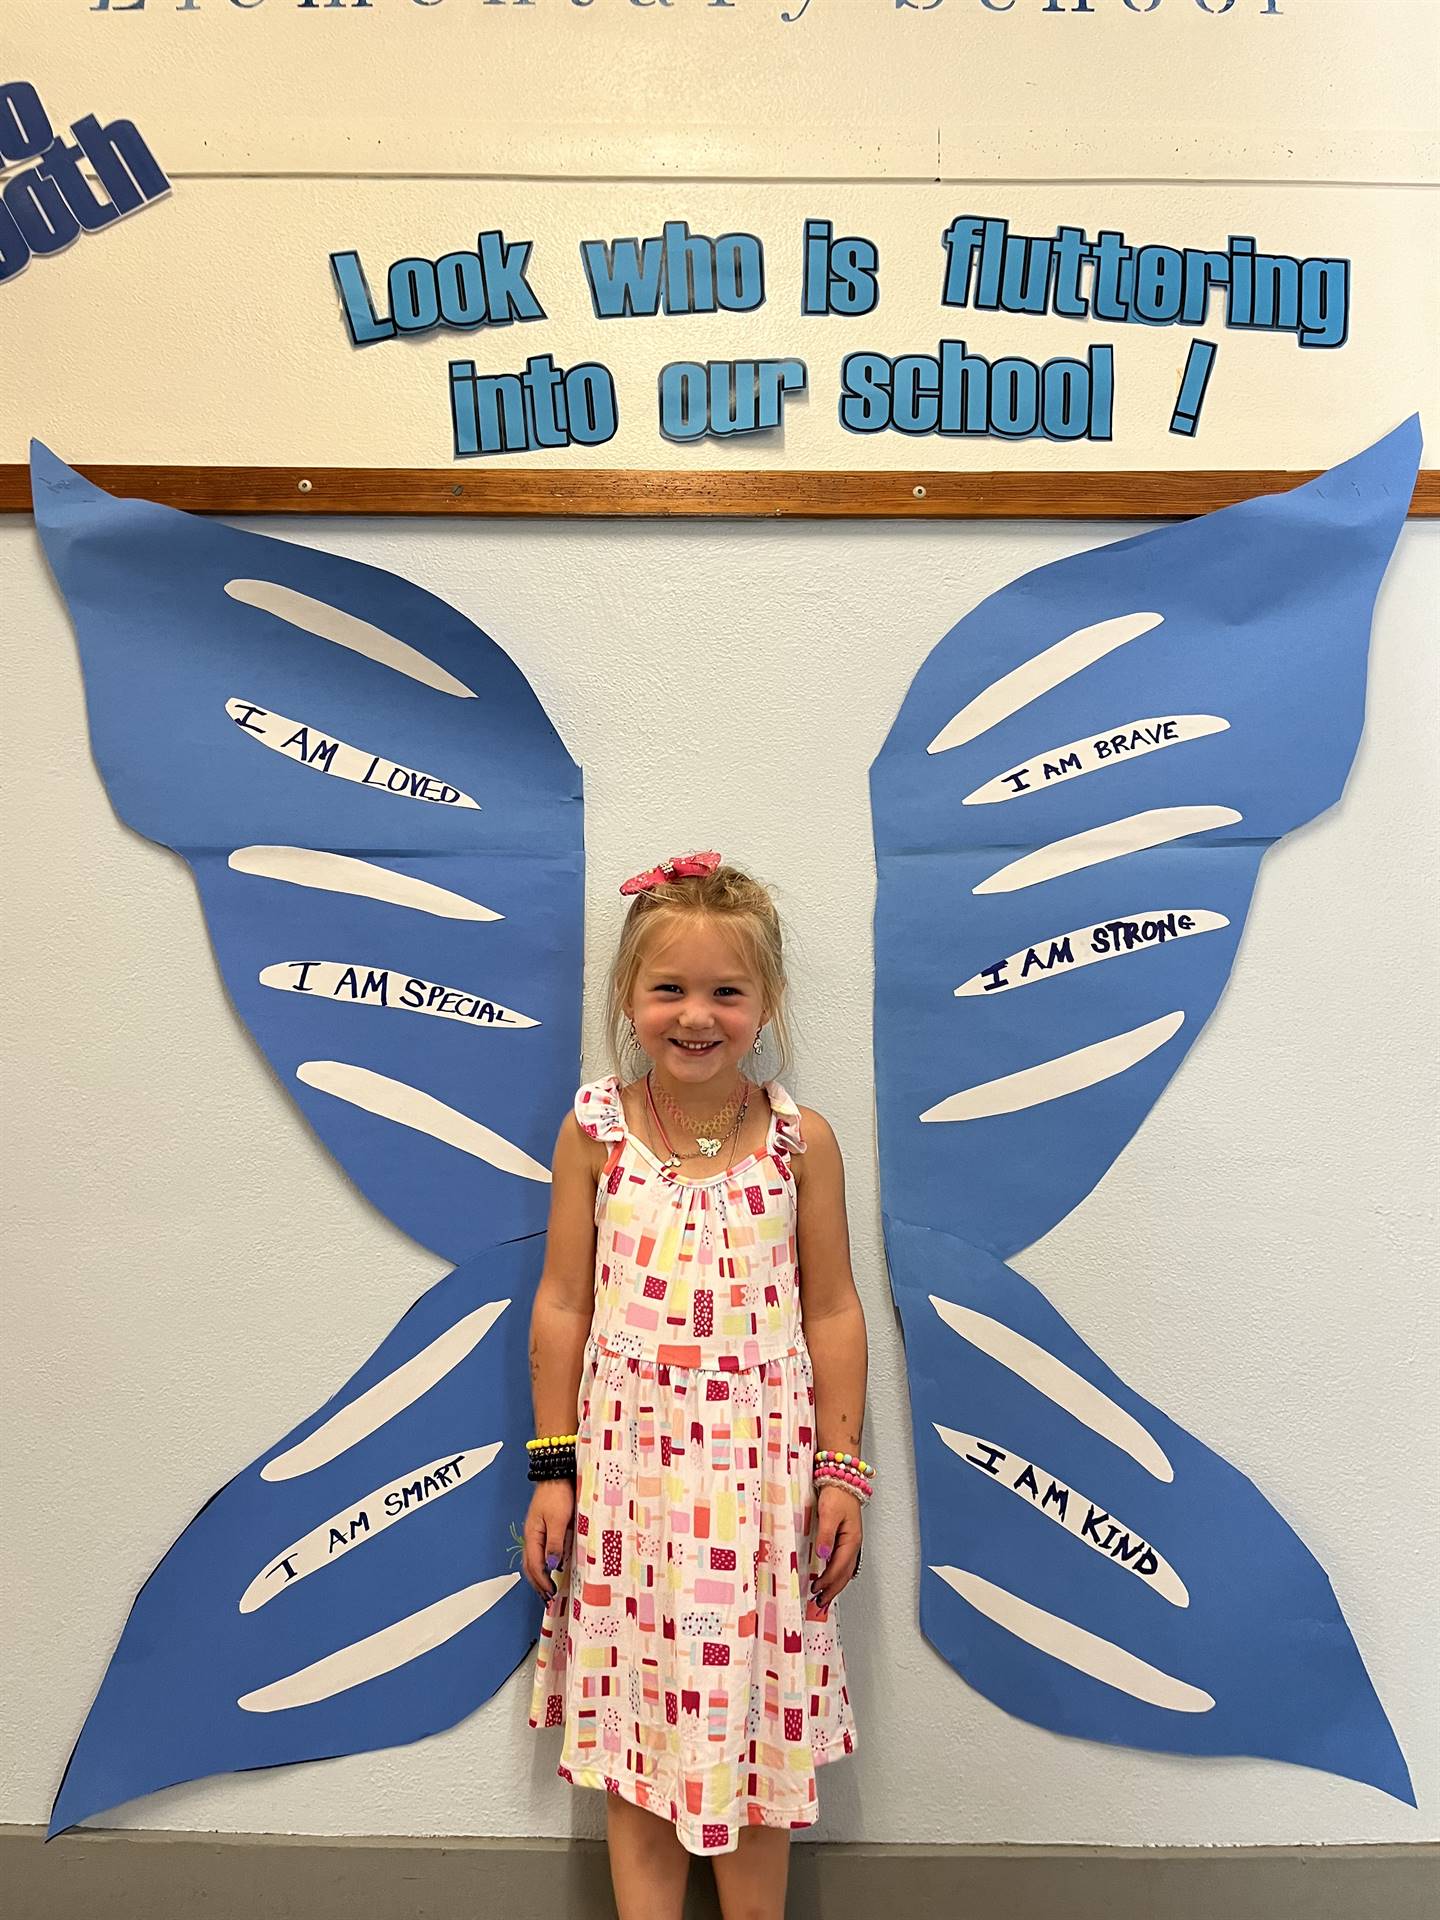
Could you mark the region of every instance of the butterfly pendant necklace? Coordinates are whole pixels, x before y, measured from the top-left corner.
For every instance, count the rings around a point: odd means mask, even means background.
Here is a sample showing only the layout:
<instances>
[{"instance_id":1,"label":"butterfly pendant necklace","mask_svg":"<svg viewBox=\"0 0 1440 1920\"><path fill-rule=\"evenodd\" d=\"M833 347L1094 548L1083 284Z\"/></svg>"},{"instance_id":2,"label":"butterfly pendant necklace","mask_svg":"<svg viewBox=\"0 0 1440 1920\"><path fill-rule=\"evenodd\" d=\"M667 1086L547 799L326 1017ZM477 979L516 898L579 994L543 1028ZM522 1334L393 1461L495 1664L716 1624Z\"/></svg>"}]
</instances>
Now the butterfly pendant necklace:
<instances>
[{"instance_id":1,"label":"butterfly pendant necklace","mask_svg":"<svg viewBox=\"0 0 1440 1920\"><path fill-rule=\"evenodd\" d=\"M673 1118L695 1136L699 1152L709 1159L716 1156L731 1126L748 1101L749 1085L742 1077L739 1088L718 1114L708 1121L694 1121L663 1088L659 1088L659 1097ZM653 1075L647 1077L647 1091L651 1088Z\"/></svg>"},{"instance_id":2,"label":"butterfly pendant necklace","mask_svg":"<svg viewBox=\"0 0 1440 1920\"><path fill-rule=\"evenodd\" d=\"M750 1090L748 1083L742 1082L742 1092L730 1101L712 1121L700 1124L709 1131L695 1130L696 1150L709 1160L717 1157L725 1144L736 1144L748 1109ZM647 1074L645 1082L647 1109L666 1153L662 1165L667 1172L673 1172L681 1166L684 1156L676 1152L655 1102L651 1075ZM662 1089L661 1096L667 1106L690 1128L690 1121Z\"/></svg>"}]
</instances>

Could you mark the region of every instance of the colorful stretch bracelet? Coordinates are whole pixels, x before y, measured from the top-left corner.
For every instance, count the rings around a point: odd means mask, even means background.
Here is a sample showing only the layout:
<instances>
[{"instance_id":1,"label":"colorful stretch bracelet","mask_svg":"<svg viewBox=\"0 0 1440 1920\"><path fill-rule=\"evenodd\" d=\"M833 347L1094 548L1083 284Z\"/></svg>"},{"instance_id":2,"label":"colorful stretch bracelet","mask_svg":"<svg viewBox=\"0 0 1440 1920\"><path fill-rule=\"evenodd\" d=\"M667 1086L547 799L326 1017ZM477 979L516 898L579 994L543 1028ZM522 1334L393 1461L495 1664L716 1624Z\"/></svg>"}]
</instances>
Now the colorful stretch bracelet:
<instances>
[{"instance_id":1,"label":"colorful stretch bracelet","mask_svg":"<svg viewBox=\"0 0 1440 1920\"><path fill-rule=\"evenodd\" d=\"M874 1480L876 1468L856 1454L825 1449L814 1452L814 1462L817 1467L823 1464L843 1467L861 1474L870 1480Z\"/></svg>"},{"instance_id":2,"label":"colorful stretch bracelet","mask_svg":"<svg viewBox=\"0 0 1440 1920\"><path fill-rule=\"evenodd\" d=\"M817 1486L830 1482L841 1485L856 1495L862 1505L866 1505L874 1493L871 1484L863 1475L828 1465L823 1465L815 1470L814 1479Z\"/></svg>"},{"instance_id":3,"label":"colorful stretch bracelet","mask_svg":"<svg viewBox=\"0 0 1440 1920\"><path fill-rule=\"evenodd\" d=\"M816 1484L817 1492L823 1492L825 1488L831 1485L843 1485L845 1491L854 1497L862 1509L868 1506L871 1496L858 1488L829 1478L822 1477Z\"/></svg>"},{"instance_id":4,"label":"colorful stretch bracelet","mask_svg":"<svg viewBox=\"0 0 1440 1920\"><path fill-rule=\"evenodd\" d=\"M852 1486L857 1494L874 1494L874 1488L862 1473L851 1473L847 1467L816 1467L814 1474L817 1480L841 1480L845 1486Z\"/></svg>"},{"instance_id":5,"label":"colorful stretch bracelet","mask_svg":"<svg viewBox=\"0 0 1440 1920\"><path fill-rule=\"evenodd\" d=\"M578 1440L578 1434L541 1437L529 1440L525 1443L528 1450L533 1452L563 1446L574 1446Z\"/></svg>"}]
</instances>

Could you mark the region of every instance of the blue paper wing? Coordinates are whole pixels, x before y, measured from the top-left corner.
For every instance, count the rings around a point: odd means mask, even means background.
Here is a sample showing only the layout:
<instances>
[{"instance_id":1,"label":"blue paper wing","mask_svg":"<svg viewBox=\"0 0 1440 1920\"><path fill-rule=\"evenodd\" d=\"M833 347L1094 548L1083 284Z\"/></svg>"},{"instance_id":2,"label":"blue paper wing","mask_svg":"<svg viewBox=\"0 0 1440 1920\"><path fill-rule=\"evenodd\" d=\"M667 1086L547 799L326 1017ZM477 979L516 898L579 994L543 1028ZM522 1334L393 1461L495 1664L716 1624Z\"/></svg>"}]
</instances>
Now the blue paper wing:
<instances>
[{"instance_id":1,"label":"blue paper wing","mask_svg":"<svg viewBox=\"0 0 1440 1920\"><path fill-rule=\"evenodd\" d=\"M1409 1799L1408 1773L1323 1574L1246 1479L1166 1422L1179 1464L1161 1489L1066 1418L1040 1405L1004 1331L1037 1314L1076 1372L1104 1368L1002 1261L1052 1229L1111 1167L1211 1014L1230 972L1265 847L1339 797L1360 735L1372 606L1413 489L1420 443L1416 421L1310 485L1054 564L1003 588L958 624L921 667L871 775L877 860L876 1049L880 1157L891 1280L906 1332L918 1458L924 1559L959 1576L927 1575L921 1621L936 1647L983 1692L1043 1726L1146 1747L1276 1755L1353 1776ZM1127 1546L1164 1553L1193 1599L1181 1608L1011 1489L1003 1493L970 1455L980 1441L1035 1471L1037 1504L1053 1482L1121 1515ZM1068 1658L1084 1632L1112 1644L1111 1667L1150 1662L1173 1685L1164 1705L1144 1702ZM961 1339L936 1339L943 1270L991 1327L983 1366ZM1217 1529L1246 1544L1216 1573Z\"/></svg>"},{"instance_id":2,"label":"blue paper wing","mask_svg":"<svg viewBox=\"0 0 1440 1920\"><path fill-rule=\"evenodd\" d=\"M912 1397L927 1417L916 1421L918 1487L924 1524L921 1620L926 1637L976 1689L1011 1713L1059 1732L1161 1751L1259 1756L1304 1764L1367 1783L1414 1805L1408 1769L1322 1567L1250 1480L1124 1385L1032 1285L999 1261L950 1236L890 1220L886 1251L905 1315Z\"/></svg>"},{"instance_id":3,"label":"blue paper wing","mask_svg":"<svg viewBox=\"0 0 1440 1920\"><path fill-rule=\"evenodd\" d=\"M578 1076L583 870L580 776L519 670L479 628L426 592L372 567L99 492L38 445L31 456L37 523L80 639L94 754L118 813L141 833L181 850L194 870L220 965L236 1007L322 1139L366 1195L419 1241L465 1264L425 1295L348 1388L269 1459L231 1481L189 1525L141 1592L73 1755L52 1816L52 1831L164 1785L206 1774L399 1744L452 1724L495 1691L535 1638L534 1608L512 1565L510 1526L527 1507L522 1443L530 1428L525 1344L549 1198L548 1152ZM201 1112L206 1088L176 1087Z\"/></svg>"},{"instance_id":4,"label":"blue paper wing","mask_svg":"<svg viewBox=\"0 0 1440 1920\"><path fill-rule=\"evenodd\" d=\"M217 957L235 1005L321 1139L370 1199L417 1240L452 1259L544 1227L553 1134L578 1076L584 837L579 773L519 669L475 624L416 585L353 561L99 491L37 444L31 456L36 518L50 564L71 611L83 661L93 752L117 812L140 833L182 851L196 873ZM177 1087L177 1098L203 1103L206 1089Z\"/></svg>"},{"instance_id":5,"label":"blue paper wing","mask_svg":"<svg viewBox=\"0 0 1440 1920\"><path fill-rule=\"evenodd\" d=\"M1078 1204L1117 1157L1203 1027L1228 977L1264 847L1339 798L1362 728L1371 608L1411 496L1420 450L1414 422L1310 485L1046 566L998 591L953 628L920 668L871 775L878 867L876 1016L880 1144L890 1213L957 1232L1004 1258L1041 1237ZM1130 948L1099 959L1090 929L1120 924L1099 942Z\"/></svg>"},{"instance_id":6,"label":"blue paper wing","mask_svg":"<svg viewBox=\"0 0 1440 1920\"><path fill-rule=\"evenodd\" d=\"M536 1637L539 1602L518 1571L514 1536L529 1504L522 1438L529 1432L528 1309L543 1258L543 1235L490 1249L449 1274L421 1297L368 1361L320 1410L217 1493L183 1532L140 1591L65 1773L52 1815L51 1833L162 1787L210 1774L351 1753L412 1741L452 1725L490 1697L519 1663Z\"/></svg>"}]
</instances>

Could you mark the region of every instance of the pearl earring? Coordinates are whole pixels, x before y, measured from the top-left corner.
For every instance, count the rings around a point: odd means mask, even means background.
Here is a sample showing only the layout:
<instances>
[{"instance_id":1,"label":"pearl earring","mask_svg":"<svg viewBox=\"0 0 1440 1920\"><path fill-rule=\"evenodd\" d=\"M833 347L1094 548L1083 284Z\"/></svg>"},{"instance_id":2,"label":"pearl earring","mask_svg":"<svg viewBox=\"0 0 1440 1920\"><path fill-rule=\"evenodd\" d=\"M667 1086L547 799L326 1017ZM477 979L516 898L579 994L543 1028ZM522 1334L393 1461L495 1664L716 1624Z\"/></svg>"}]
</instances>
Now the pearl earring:
<instances>
[{"instance_id":1,"label":"pearl earring","mask_svg":"<svg viewBox=\"0 0 1440 1920\"><path fill-rule=\"evenodd\" d=\"M757 1029L757 1033L753 1044L752 1051L757 1055L762 1051L763 1043L763 1028Z\"/></svg>"}]
</instances>

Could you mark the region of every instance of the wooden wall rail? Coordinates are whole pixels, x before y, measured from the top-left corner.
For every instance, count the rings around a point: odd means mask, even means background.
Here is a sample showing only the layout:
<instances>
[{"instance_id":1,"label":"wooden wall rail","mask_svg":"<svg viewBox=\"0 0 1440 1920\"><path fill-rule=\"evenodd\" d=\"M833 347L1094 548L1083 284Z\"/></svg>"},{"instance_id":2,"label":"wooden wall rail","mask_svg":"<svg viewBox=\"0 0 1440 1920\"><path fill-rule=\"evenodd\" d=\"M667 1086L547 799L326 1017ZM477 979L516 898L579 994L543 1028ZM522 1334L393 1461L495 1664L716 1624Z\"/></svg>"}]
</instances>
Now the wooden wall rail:
<instances>
[{"instance_id":1,"label":"wooden wall rail","mask_svg":"<svg viewBox=\"0 0 1440 1920\"><path fill-rule=\"evenodd\" d=\"M1311 472L1272 470L959 473L819 470L759 473L476 468L421 469L182 466L84 464L78 470L112 494L144 498L196 512L251 514L557 516L687 518L864 518L1165 519L1202 514L1252 496L1284 491L1315 477ZM0 511L29 512L31 503L27 466L0 463ZM1421 472L1410 510L1412 517L1440 517L1440 468Z\"/></svg>"}]
</instances>

